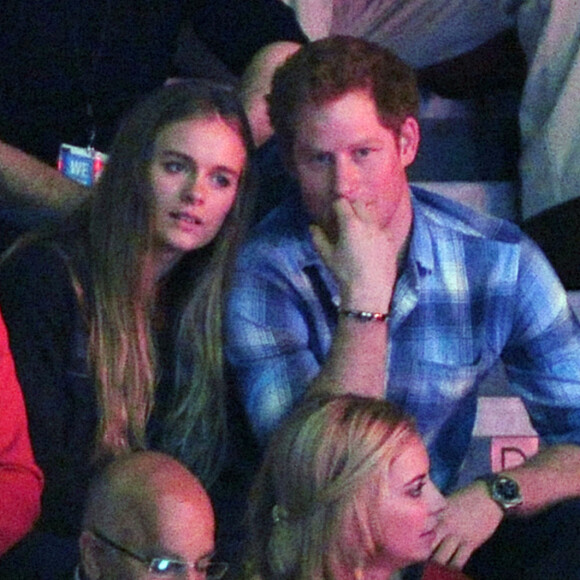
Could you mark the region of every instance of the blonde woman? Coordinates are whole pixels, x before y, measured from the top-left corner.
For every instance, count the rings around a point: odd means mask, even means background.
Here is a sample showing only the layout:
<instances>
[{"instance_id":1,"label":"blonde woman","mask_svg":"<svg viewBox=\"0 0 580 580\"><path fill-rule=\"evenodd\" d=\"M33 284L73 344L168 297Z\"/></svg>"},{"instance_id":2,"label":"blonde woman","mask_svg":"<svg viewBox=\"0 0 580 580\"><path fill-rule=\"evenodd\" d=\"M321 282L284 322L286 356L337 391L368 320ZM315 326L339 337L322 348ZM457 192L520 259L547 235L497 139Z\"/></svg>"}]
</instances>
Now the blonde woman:
<instances>
[{"instance_id":1,"label":"blonde woman","mask_svg":"<svg viewBox=\"0 0 580 580\"><path fill-rule=\"evenodd\" d=\"M431 553L439 516L445 508L445 501L430 479L428 455L411 419L389 402L352 395L313 399L295 411L270 440L263 463L252 491L248 521L250 533L247 563L248 573L264 580L386 580L399 570L411 564L426 561ZM430 578L443 578L438 571L429 570Z\"/></svg>"}]
</instances>

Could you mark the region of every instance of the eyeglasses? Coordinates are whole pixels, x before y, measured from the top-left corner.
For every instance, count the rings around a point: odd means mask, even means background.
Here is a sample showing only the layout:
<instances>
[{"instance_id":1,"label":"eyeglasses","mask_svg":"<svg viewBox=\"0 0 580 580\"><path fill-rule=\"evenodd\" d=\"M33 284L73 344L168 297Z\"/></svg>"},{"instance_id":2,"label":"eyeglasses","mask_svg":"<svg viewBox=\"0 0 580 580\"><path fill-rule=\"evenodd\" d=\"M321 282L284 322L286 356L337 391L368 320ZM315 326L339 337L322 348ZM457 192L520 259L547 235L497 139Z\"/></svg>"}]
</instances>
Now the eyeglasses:
<instances>
[{"instance_id":1,"label":"eyeglasses","mask_svg":"<svg viewBox=\"0 0 580 580\"><path fill-rule=\"evenodd\" d=\"M224 562L212 562L209 557L204 558L194 563L184 562L180 560L166 557L160 557L148 558L124 547L110 539L103 534L95 530L91 530L92 535L110 547L138 561L147 566L148 571L154 574L170 578L184 575L188 569L194 569L201 574L208 580L220 580L225 574L228 568L228 564Z\"/></svg>"}]
</instances>

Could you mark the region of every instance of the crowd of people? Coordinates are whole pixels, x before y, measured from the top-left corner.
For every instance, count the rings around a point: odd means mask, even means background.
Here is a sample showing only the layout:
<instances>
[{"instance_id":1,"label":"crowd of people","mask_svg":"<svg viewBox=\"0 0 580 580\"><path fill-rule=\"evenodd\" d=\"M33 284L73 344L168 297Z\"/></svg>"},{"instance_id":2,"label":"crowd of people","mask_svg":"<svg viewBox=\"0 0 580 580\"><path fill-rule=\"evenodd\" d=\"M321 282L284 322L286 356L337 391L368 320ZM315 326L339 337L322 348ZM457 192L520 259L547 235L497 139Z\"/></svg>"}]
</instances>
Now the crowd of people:
<instances>
[{"instance_id":1,"label":"crowd of people","mask_svg":"<svg viewBox=\"0 0 580 580\"><path fill-rule=\"evenodd\" d=\"M557 274L537 246L514 224L474 212L458 203L410 185L406 174L420 147L419 92L415 70L391 49L353 35L332 35L308 42L291 11L278 0L252 0L234 35L230 18L217 38L211 33L236 7L226 1L178 6L166 14L153 5L129 23L134 7L129 0L118 5L92 3L80 14L66 1L35 27L23 24L28 8L15 1L12 26L1 38L9 54L0 82L15 89L0 106L0 188L6 208L0 265L0 397L6 410L0 419L0 578L83 579L236 577L268 580L422 578L508 578L573 578L580 563L580 540L575 522L580 516L580 328ZM517 468L486 475L459 489L456 482L471 440L480 385L498 360L504 364L512 392L522 398L542 443L542 451ZM99 181L90 188L74 182L50 165L62 142L106 150L109 157ZM186 20L196 49L209 51L202 68L175 70L170 58ZM23 39L48 41L53 34L59 41L45 54L39 41L21 71L15 64ZM139 84L122 65L139 60ZM57 56L63 69L44 66L49 55Z\"/></svg>"}]
</instances>

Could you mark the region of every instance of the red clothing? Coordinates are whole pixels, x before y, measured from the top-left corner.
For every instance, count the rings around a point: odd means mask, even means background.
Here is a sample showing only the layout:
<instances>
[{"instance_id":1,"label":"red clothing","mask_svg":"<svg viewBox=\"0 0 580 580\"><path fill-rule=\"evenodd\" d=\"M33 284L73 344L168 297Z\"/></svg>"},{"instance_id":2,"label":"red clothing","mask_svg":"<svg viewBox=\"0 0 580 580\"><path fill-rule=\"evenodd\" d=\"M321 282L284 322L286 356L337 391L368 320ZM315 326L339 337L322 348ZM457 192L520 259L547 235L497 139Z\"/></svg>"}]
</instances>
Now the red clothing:
<instances>
[{"instance_id":1,"label":"red clothing","mask_svg":"<svg viewBox=\"0 0 580 580\"><path fill-rule=\"evenodd\" d=\"M9 347L7 331L3 320L0 314L0 556L29 532L40 511L40 500L43 484L43 476L34 459L29 436L27 417L21 390L16 374L14 363Z\"/></svg>"},{"instance_id":2,"label":"red clothing","mask_svg":"<svg viewBox=\"0 0 580 580\"><path fill-rule=\"evenodd\" d=\"M445 567L433 562L429 562L426 566L421 580L470 580L468 576L457 570Z\"/></svg>"}]
</instances>

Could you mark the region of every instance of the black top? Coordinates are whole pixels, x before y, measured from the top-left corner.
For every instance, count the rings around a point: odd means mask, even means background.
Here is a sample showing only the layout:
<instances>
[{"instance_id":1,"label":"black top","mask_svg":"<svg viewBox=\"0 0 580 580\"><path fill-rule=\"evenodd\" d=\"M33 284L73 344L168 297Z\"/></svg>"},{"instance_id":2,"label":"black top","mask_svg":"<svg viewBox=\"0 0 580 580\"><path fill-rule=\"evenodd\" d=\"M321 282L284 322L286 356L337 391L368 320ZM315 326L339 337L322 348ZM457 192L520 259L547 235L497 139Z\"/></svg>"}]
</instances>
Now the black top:
<instances>
[{"instance_id":1,"label":"black top","mask_svg":"<svg viewBox=\"0 0 580 580\"><path fill-rule=\"evenodd\" d=\"M55 243L43 242L20 250L4 264L0 272L0 305L8 330L10 344L27 409L31 441L36 460L45 477L41 516L34 533L13 550L8 561L0 563L0 579L6 570L19 569L25 564L34 574L47 565L47 553L54 552L66 570L76 564L76 547L88 484L98 468L91 460L97 424L97 407L94 380L87 363L87 330L71 279L68 259ZM257 464L256 447L238 401L230 397L227 408L230 438L225 467L219 479L209 491L218 516L218 546L221 556L231 561L237 557L243 536L242 521L247 490ZM162 371L156 394L156 407L147 428L150 447L160 449L158 438L167 393L172 383L173 329L187 291L195 281L196 267L184 259L163 290L160 302L164 323L158 327L155 337ZM83 265L75 264L74 270L84 288L88 288L89 276Z\"/></svg>"},{"instance_id":2,"label":"black top","mask_svg":"<svg viewBox=\"0 0 580 580\"><path fill-rule=\"evenodd\" d=\"M0 271L0 307L5 319L12 351L28 414L31 441L35 457L45 476L41 518L35 528L61 536L78 536L88 484L98 467L92 459L98 418L94 376L88 364L88 327L73 285L71 272L83 289L86 297L90 300L90 277L87 267L62 250L62 246L50 240L27 246L8 259ZM154 411L147 428L148 443L153 448L159 448L159 437L165 400L173 382L172 362L175 357L174 351L173 328L188 290L195 282L195 267L177 267L161 293L160 306L163 310L154 338L158 352L160 369Z\"/></svg>"},{"instance_id":3,"label":"black top","mask_svg":"<svg viewBox=\"0 0 580 580\"><path fill-rule=\"evenodd\" d=\"M32 246L21 251L3 267L0 277L0 307L6 319L10 343L27 409L30 435L35 457L45 476L45 486L42 499L42 515L36 529L64 536L76 536L79 532L86 489L95 469L91 461L97 418L97 406L93 379L89 376L86 355L87 332L83 325L79 304L70 281L70 275L64 260L55 249L43 246Z\"/></svg>"}]
</instances>

